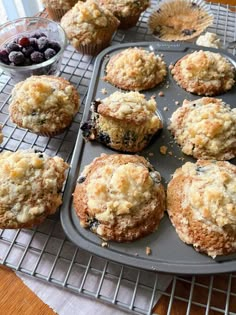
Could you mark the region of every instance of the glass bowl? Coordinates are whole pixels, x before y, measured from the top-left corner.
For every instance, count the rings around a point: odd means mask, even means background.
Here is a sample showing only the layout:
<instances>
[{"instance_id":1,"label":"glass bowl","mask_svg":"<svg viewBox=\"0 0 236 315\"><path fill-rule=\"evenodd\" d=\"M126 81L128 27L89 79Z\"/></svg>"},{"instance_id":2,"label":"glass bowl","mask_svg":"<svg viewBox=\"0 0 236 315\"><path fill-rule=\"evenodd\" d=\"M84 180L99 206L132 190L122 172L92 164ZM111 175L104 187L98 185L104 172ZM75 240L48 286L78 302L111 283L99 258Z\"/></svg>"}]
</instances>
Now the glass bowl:
<instances>
[{"instance_id":1,"label":"glass bowl","mask_svg":"<svg viewBox=\"0 0 236 315\"><path fill-rule=\"evenodd\" d=\"M48 40L57 41L60 46L60 50L52 58L37 64L30 65L24 66L18 66L10 64L6 64L0 61L0 67L4 72L12 77L15 81L19 81L23 80L32 75L58 75L60 71L60 67L63 53L67 44L67 40L65 32L63 28L57 23L51 20L45 18L37 17L27 17L23 18L20 18L6 23L0 26L0 50L4 49L8 43L13 42L14 39L25 36L29 36L33 33L39 32L43 32L47 36Z\"/></svg>"}]
</instances>

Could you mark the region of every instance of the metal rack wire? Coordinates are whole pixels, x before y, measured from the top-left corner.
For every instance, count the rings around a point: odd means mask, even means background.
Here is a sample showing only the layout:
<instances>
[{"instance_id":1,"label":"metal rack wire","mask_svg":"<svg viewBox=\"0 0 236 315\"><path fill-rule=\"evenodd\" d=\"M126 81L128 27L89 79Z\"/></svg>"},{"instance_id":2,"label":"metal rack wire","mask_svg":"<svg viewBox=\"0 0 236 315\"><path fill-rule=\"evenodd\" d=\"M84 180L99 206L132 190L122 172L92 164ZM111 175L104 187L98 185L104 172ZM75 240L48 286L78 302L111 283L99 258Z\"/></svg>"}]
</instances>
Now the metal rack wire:
<instances>
[{"instance_id":1,"label":"metal rack wire","mask_svg":"<svg viewBox=\"0 0 236 315\"><path fill-rule=\"evenodd\" d=\"M22 273L88 297L93 298L115 306L133 314L152 314L154 305L160 297L159 303L155 306L155 313L169 314L181 304L186 310L185 314L191 314L191 311L196 310L198 314L223 314L236 315L236 274L189 277L171 276L172 281L168 288L163 289L162 280L164 276L154 272L144 271L119 264L97 257L77 247L67 240L62 229L59 218L59 213L46 219L44 223L34 229L6 230L0 230L0 263ZM76 86L81 97L81 104L80 111L76 116L70 128L60 135L52 138L48 138L37 136L27 130L16 127L9 119L8 106L11 92L14 82L5 74L0 72L0 123L3 127L4 141L0 149L14 151L21 149L27 149L33 147L52 156L57 155L69 162L71 158L83 111L87 92L93 69L95 58L79 54L69 45L64 54L60 75L67 79ZM220 36L224 45L236 39L236 13L230 6L208 3L215 17L214 25L208 29ZM129 31L118 31L112 41L112 45L134 41L149 41L154 39L147 29L147 20L156 1L152 1L152 7L142 15L136 27ZM235 55L236 49L231 47L230 52Z\"/></svg>"}]
</instances>

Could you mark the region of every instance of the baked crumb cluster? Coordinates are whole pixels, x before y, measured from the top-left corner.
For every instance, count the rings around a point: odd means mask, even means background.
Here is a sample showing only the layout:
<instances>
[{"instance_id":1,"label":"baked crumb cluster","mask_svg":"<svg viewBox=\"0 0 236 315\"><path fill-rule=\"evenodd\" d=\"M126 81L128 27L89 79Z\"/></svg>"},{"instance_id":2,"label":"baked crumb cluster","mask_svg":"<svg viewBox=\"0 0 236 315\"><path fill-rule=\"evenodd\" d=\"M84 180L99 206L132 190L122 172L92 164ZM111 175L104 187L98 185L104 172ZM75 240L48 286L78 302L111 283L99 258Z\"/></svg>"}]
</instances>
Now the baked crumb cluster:
<instances>
[{"instance_id":1,"label":"baked crumb cluster","mask_svg":"<svg viewBox=\"0 0 236 315\"><path fill-rule=\"evenodd\" d=\"M65 170L69 167L60 157L49 157L41 153L36 153L29 151L21 151L13 152L6 151L0 154L0 171L1 175L0 180L0 226L4 226L6 228L16 228L21 225L23 226L33 222L47 215L54 213L62 201L60 193L65 177Z\"/></svg>"},{"instance_id":2,"label":"baked crumb cluster","mask_svg":"<svg viewBox=\"0 0 236 315\"><path fill-rule=\"evenodd\" d=\"M214 159L221 160L226 160L235 157L236 153L236 108L231 109L229 105L225 104L222 100L214 98L208 98L206 97L193 101L184 100L182 107L177 109L173 114L170 120L169 128L178 144L182 147L182 150L185 154L192 155L196 158Z\"/></svg>"},{"instance_id":3,"label":"baked crumb cluster","mask_svg":"<svg viewBox=\"0 0 236 315\"><path fill-rule=\"evenodd\" d=\"M12 120L23 128L27 128L37 133L43 131L53 132L65 128L72 119L79 108L79 96L74 86L62 78L50 76L31 76L25 80L16 84L12 91L12 97L9 110Z\"/></svg>"},{"instance_id":4,"label":"baked crumb cluster","mask_svg":"<svg viewBox=\"0 0 236 315\"><path fill-rule=\"evenodd\" d=\"M130 0L99 0L98 2L102 5L103 5L115 15L115 16L119 17L126 17L138 14L146 9L149 5L150 1L148 0L136 0L138 1Z\"/></svg>"},{"instance_id":5,"label":"baked crumb cluster","mask_svg":"<svg viewBox=\"0 0 236 315\"><path fill-rule=\"evenodd\" d=\"M216 48L221 48L222 45L221 44L220 39L215 33L207 32L203 35L199 36L196 42L197 45L201 45L202 46Z\"/></svg>"},{"instance_id":6,"label":"baked crumb cluster","mask_svg":"<svg viewBox=\"0 0 236 315\"><path fill-rule=\"evenodd\" d=\"M236 206L235 202L236 198L236 169L235 165L231 165L227 162L208 163L205 165L199 165L188 162L182 167L183 175L192 178L191 183L186 183L184 190L184 195L185 197L182 201L183 207L190 206L194 219L202 221L207 225L209 230L217 231L222 230L225 228L231 228L236 234ZM224 163L228 163L226 168Z\"/></svg>"},{"instance_id":7,"label":"baked crumb cluster","mask_svg":"<svg viewBox=\"0 0 236 315\"><path fill-rule=\"evenodd\" d=\"M118 19L108 10L105 8L98 5L97 1L91 0L85 1L87 2L78 1L76 5L69 11L64 15L61 21L61 25L65 30L70 41L75 47L81 44L85 45L94 42L101 42L105 36L103 33L107 28L107 32L113 32L118 27L119 23Z\"/></svg>"},{"instance_id":8,"label":"baked crumb cluster","mask_svg":"<svg viewBox=\"0 0 236 315\"><path fill-rule=\"evenodd\" d=\"M153 87L162 82L167 73L166 67L165 63L160 56L154 54L154 52L150 52L140 48L135 47L126 49L116 55L112 56L107 65L106 70L106 75L103 79L116 86L126 90L136 90L136 91L149 89Z\"/></svg>"},{"instance_id":9,"label":"baked crumb cluster","mask_svg":"<svg viewBox=\"0 0 236 315\"><path fill-rule=\"evenodd\" d=\"M208 51L204 51L200 50L187 55L180 59L175 65L171 72L178 84L188 91L200 95L216 95L231 89L235 82L235 70L232 64L224 57L221 54Z\"/></svg>"}]
</instances>

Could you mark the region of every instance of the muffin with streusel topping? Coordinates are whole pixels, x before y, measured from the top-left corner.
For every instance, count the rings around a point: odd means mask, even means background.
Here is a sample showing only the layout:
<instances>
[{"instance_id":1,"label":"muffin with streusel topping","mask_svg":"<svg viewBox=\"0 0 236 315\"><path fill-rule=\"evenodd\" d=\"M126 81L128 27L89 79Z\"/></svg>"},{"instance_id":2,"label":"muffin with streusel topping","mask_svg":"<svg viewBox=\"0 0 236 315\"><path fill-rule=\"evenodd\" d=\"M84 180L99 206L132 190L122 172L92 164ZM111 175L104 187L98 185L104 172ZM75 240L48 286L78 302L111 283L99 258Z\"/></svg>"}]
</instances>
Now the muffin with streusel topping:
<instances>
[{"instance_id":1,"label":"muffin with streusel topping","mask_svg":"<svg viewBox=\"0 0 236 315\"><path fill-rule=\"evenodd\" d=\"M68 166L61 157L49 157L43 153L26 150L22 150L14 152L5 151L0 154L0 171L1 175L0 180L0 228L4 229L21 228L30 228L44 221L47 216L53 214L62 203L61 191L65 180L65 172Z\"/></svg>"},{"instance_id":2,"label":"muffin with streusel topping","mask_svg":"<svg viewBox=\"0 0 236 315\"><path fill-rule=\"evenodd\" d=\"M114 33L119 25L119 21L110 11L103 7L99 5L97 1L93 0L87 0L86 2L78 1L76 5L64 15L61 21L61 24L65 31L70 42L79 52L90 55L96 55L103 49L108 46Z\"/></svg>"},{"instance_id":3,"label":"muffin with streusel topping","mask_svg":"<svg viewBox=\"0 0 236 315\"><path fill-rule=\"evenodd\" d=\"M171 115L169 128L177 143L181 146L183 153L191 155L196 158L206 159L227 160L234 158L236 155L236 108L231 109L230 106L219 99L207 97L205 97L192 101L184 100L182 107L179 108Z\"/></svg>"},{"instance_id":4,"label":"muffin with streusel topping","mask_svg":"<svg viewBox=\"0 0 236 315\"><path fill-rule=\"evenodd\" d=\"M143 12L149 7L150 1L148 0L98 0L98 2L109 10L119 19L120 23L119 28L122 29L127 29L132 27L136 25L141 14Z\"/></svg>"},{"instance_id":5,"label":"muffin with streusel topping","mask_svg":"<svg viewBox=\"0 0 236 315\"><path fill-rule=\"evenodd\" d=\"M198 95L211 96L218 95L225 92L229 90L234 86L235 82L235 68L227 58L218 53L207 51L200 50L186 55L178 60L171 71L173 77L180 86L187 91Z\"/></svg>"},{"instance_id":6,"label":"muffin with streusel topping","mask_svg":"<svg viewBox=\"0 0 236 315\"><path fill-rule=\"evenodd\" d=\"M225 255L236 252L236 206L235 202L236 198L236 166L226 161L198 160L197 163L186 162L181 168L177 169L168 185L167 192L167 210L171 221L178 235L183 242L193 245L195 250L205 253L214 258L219 255Z\"/></svg>"},{"instance_id":7,"label":"muffin with streusel topping","mask_svg":"<svg viewBox=\"0 0 236 315\"><path fill-rule=\"evenodd\" d=\"M79 0L42 0L42 2L50 18L55 21L60 21L64 14L72 8L78 1Z\"/></svg>"},{"instance_id":8,"label":"muffin with streusel topping","mask_svg":"<svg viewBox=\"0 0 236 315\"><path fill-rule=\"evenodd\" d=\"M116 150L127 152L138 152L145 148L149 143L154 135L162 128L162 122L160 118L157 114L157 105L153 97L149 100L147 100L144 94L137 92L124 92L116 91L105 99L93 102L91 120L84 122L81 126L84 138L87 140L96 140Z\"/></svg>"},{"instance_id":9,"label":"muffin with streusel topping","mask_svg":"<svg viewBox=\"0 0 236 315\"><path fill-rule=\"evenodd\" d=\"M73 202L75 210L80 220L81 226L89 229L103 239L120 242L131 241L140 238L153 232L157 229L164 214L165 206L165 194L160 175L145 158L137 155L128 155L120 154L106 155L104 154L99 157L94 159L84 170L78 179L76 187L73 196Z\"/></svg>"},{"instance_id":10,"label":"muffin with streusel topping","mask_svg":"<svg viewBox=\"0 0 236 315\"><path fill-rule=\"evenodd\" d=\"M131 47L119 52L111 57L106 67L106 74L104 80L112 84L113 85L125 90L131 90L138 91L150 89L161 83L164 79L167 73L166 65L162 58L154 53L138 47Z\"/></svg>"},{"instance_id":11,"label":"muffin with streusel topping","mask_svg":"<svg viewBox=\"0 0 236 315\"><path fill-rule=\"evenodd\" d=\"M35 133L45 136L53 136L63 132L71 123L75 114L76 114L79 108L79 95L75 87L68 81L60 77L49 76L43 75L45 76L32 76L23 81L16 84L12 91L12 96L9 108L10 117L12 121L18 125L19 127L26 128Z\"/></svg>"}]
</instances>

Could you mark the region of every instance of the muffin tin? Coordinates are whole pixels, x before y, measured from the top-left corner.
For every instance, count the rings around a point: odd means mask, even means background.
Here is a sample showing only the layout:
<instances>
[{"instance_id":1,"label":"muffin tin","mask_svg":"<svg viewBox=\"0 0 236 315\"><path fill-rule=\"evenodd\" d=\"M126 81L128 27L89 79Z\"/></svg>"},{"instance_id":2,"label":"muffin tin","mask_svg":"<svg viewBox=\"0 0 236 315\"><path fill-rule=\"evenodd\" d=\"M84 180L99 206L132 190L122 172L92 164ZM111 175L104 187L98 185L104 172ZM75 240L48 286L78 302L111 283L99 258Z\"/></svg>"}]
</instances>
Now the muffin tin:
<instances>
[{"instance_id":1,"label":"muffin tin","mask_svg":"<svg viewBox=\"0 0 236 315\"><path fill-rule=\"evenodd\" d=\"M109 242L104 246L104 242L89 230L81 227L72 205L72 196L78 176L85 166L102 153L112 154L116 152L97 142L84 142L81 130L78 134L64 195L64 201L61 211L61 220L63 228L68 238L78 246L107 259L132 266L148 270L155 270L161 272L184 274L209 274L236 271L235 254L213 259L194 250L192 246L184 244L178 237L166 213L157 231L139 240L128 243L121 243ZM184 99L192 100L202 97L187 92L177 85L170 74L169 65L174 63L185 55L197 50L207 50L220 53L236 67L236 58L226 51L189 44L162 42L137 42L111 46L100 53L96 60L93 74L88 93L82 121L87 121L90 116L90 107L93 100L106 97L118 89L103 80L106 65L110 57L129 47L140 47L149 51L153 51L162 56L168 67L168 74L163 83L150 90L140 92L146 95L147 99L155 95L159 113L163 120L163 130L157 135L146 149L139 153L148 159L160 173L163 179L163 184L167 185L175 169L189 161L196 162L194 158L184 155L167 129L171 115L182 103ZM216 97L235 107L236 84L230 91ZM161 154L159 149L163 146L167 146L167 154ZM149 247L151 251L151 255L146 252ZM232 159L231 163L236 164L236 159Z\"/></svg>"}]
</instances>

